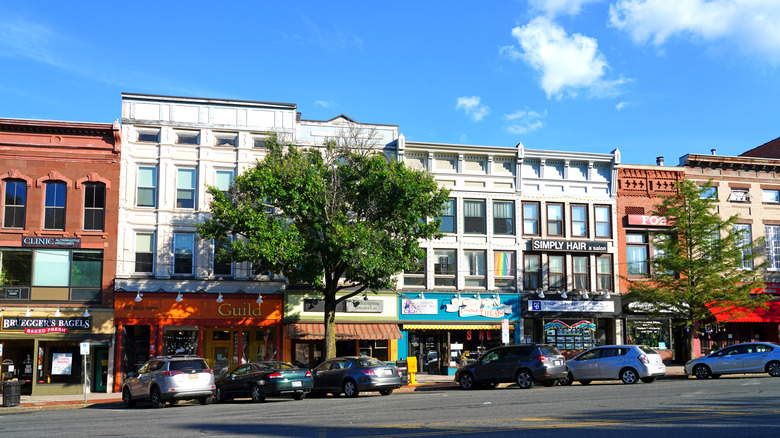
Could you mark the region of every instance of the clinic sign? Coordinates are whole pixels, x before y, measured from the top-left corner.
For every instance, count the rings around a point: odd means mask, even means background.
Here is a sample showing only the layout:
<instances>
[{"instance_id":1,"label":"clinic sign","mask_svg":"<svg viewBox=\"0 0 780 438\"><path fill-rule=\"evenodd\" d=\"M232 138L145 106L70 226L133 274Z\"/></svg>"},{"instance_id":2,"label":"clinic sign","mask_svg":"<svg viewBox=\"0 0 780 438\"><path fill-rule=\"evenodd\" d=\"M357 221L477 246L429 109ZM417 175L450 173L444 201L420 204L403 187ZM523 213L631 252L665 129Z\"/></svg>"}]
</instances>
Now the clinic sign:
<instances>
[{"instance_id":1,"label":"clinic sign","mask_svg":"<svg viewBox=\"0 0 780 438\"><path fill-rule=\"evenodd\" d=\"M22 247L43 248L81 248L81 238L55 237L40 237L26 236L22 238Z\"/></svg>"}]
</instances>

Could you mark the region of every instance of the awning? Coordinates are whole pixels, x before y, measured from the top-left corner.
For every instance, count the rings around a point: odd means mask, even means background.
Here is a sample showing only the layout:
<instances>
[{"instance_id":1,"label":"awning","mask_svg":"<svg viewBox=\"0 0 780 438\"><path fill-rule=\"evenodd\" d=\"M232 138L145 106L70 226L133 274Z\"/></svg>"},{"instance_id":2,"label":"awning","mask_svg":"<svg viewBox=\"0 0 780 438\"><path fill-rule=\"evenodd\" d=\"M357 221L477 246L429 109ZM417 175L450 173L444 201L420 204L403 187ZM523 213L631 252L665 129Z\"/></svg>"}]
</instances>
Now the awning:
<instances>
[{"instance_id":1,"label":"awning","mask_svg":"<svg viewBox=\"0 0 780 438\"><path fill-rule=\"evenodd\" d=\"M336 340L353 340L357 339L370 340L400 339L402 336L396 324L336 324ZM325 328L324 323L294 323L287 326L287 336L289 339L312 340L317 340L324 339L324 332Z\"/></svg>"},{"instance_id":2,"label":"awning","mask_svg":"<svg viewBox=\"0 0 780 438\"><path fill-rule=\"evenodd\" d=\"M500 324L490 325L453 325L431 324L403 324L403 330L500 330L501 328Z\"/></svg>"},{"instance_id":3,"label":"awning","mask_svg":"<svg viewBox=\"0 0 780 438\"><path fill-rule=\"evenodd\" d=\"M751 311L747 309L730 306L710 305L708 308L718 322L747 322L764 323L762 322L776 323L780 322L780 302L769 302L767 308L759 308Z\"/></svg>"}]
</instances>

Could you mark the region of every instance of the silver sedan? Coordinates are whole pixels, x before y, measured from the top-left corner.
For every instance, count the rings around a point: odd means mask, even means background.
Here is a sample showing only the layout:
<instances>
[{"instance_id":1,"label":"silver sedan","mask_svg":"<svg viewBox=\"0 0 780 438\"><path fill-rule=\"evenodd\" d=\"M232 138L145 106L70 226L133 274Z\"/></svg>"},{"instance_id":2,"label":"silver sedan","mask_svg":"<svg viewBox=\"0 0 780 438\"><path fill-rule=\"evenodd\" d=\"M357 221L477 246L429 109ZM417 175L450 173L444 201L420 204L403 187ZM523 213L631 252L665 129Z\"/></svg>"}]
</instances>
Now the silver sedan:
<instances>
[{"instance_id":1,"label":"silver sedan","mask_svg":"<svg viewBox=\"0 0 780 438\"><path fill-rule=\"evenodd\" d=\"M685 375L692 375L700 379L705 379L709 377L717 378L724 374L759 373L767 373L773 377L780 377L780 344L764 342L753 342L733 345L723 348L705 356L688 361L685 365Z\"/></svg>"},{"instance_id":2,"label":"silver sedan","mask_svg":"<svg viewBox=\"0 0 780 438\"><path fill-rule=\"evenodd\" d=\"M569 385L575 380L583 384L588 384L594 380L620 380L626 384L633 384L640 380L645 383L652 383L657 377L665 375L666 368L660 355L650 347L643 345L606 345L587 350L566 363L569 370L568 376L560 381L563 385Z\"/></svg>"}]
</instances>

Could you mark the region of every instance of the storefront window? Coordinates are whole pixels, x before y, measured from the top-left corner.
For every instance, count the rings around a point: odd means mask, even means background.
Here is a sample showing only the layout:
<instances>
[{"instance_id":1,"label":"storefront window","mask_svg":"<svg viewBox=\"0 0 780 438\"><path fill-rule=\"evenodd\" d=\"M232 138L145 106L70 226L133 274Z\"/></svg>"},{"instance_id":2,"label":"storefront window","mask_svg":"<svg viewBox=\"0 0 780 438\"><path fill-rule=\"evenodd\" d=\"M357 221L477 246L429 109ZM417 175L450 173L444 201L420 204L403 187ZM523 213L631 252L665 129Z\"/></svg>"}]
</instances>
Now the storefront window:
<instances>
[{"instance_id":1,"label":"storefront window","mask_svg":"<svg viewBox=\"0 0 780 438\"><path fill-rule=\"evenodd\" d=\"M39 342L39 347L43 352L43 362L42 367L44 375L40 377L47 383L55 383L78 384L83 383L82 370L82 362L80 354L79 342ZM32 375L32 371L26 374Z\"/></svg>"},{"instance_id":2,"label":"storefront window","mask_svg":"<svg viewBox=\"0 0 780 438\"><path fill-rule=\"evenodd\" d=\"M71 266L71 287L100 287L102 280L102 251L74 250L72 256L73 258Z\"/></svg>"},{"instance_id":3,"label":"storefront window","mask_svg":"<svg viewBox=\"0 0 780 438\"><path fill-rule=\"evenodd\" d=\"M256 350L253 360L259 361L270 360L276 360L276 332L275 328L264 328L256 330Z\"/></svg>"},{"instance_id":4,"label":"storefront window","mask_svg":"<svg viewBox=\"0 0 780 438\"><path fill-rule=\"evenodd\" d=\"M671 328L669 322L649 321L627 321L627 341L629 344L646 345L652 348L661 349L672 349L670 339Z\"/></svg>"},{"instance_id":5,"label":"storefront window","mask_svg":"<svg viewBox=\"0 0 780 438\"><path fill-rule=\"evenodd\" d=\"M163 352L164 355L193 355L197 354L198 331L194 329L183 329L174 327L164 329Z\"/></svg>"},{"instance_id":6,"label":"storefront window","mask_svg":"<svg viewBox=\"0 0 780 438\"><path fill-rule=\"evenodd\" d=\"M389 360L388 351L388 340L359 340L359 349L360 355L368 356L373 357L380 360L385 361Z\"/></svg>"},{"instance_id":7,"label":"storefront window","mask_svg":"<svg viewBox=\"0 0 780 438\"><path fill-rule=\"evenodd\" d=\"M0 268L6 277L6 285L31 285L32 269L33 251L29 249L3 249L0 253Z\"/></svg>"},{"instance_id":8,"label":"storefront window","mask_svg":"<svg viewBox=\"0 0 780 438\"><path fill-rule=\"evenodd\" d=\"M595 338L596 326L593 322L584 320L576 321L567 321L555 320L544 324L545 336L545 342L555 346L560 350L582 350L594 347L596 344Z\"/></svg>"},{"instance_id":9,"label":"storefront window","mask_svg":"<svg viewBox=\"0 0 780 438\"><path fill-rule=\"evenodd\" d=\"M33 270L33 286L62 286L66 287L69 285L70 273L70 260L71 252L67 250L58 250L40 249L35 251Z\"/></svg>"}]
</instances>

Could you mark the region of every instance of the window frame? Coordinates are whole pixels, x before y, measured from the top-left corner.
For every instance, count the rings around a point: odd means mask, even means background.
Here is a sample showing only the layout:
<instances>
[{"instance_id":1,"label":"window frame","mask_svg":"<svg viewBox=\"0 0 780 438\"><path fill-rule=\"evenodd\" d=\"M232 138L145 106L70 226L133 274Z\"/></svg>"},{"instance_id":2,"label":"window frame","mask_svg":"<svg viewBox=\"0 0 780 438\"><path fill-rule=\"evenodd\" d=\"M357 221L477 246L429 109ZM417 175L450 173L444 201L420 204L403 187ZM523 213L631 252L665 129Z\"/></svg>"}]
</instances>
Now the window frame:
<instances>
[{"instance_id":1,"label":"window frame","mask_svg":"<svg viewBox=\"0 0 780 438\"><path fill-rule=\"evenodd\" d=\"M524 261L523 266L523 286L524 290L538 290L543 288L542 277L542 268L541 253L528 253L524 252L523 257ZM530 259L535 259L537 270L531 270L528 269ZM536 287L529 287L530 280L535 280L536 284Z\"/></svg>"},{"instance_id":2,"label":"window frame","mask_svg":"<svg viewBox=\"0 0 780 438\"><path fill-rule=\"evenodd\" d=\"M612 254L601 254L596 257L596 290L599 291L610 292L614 291L613 260ZM608 260L609 272L604 273L600 271L601 266L599 262L602 260ZM609 282L609 288L607 289L601 288L601 283L600 279L608 278Z\"/></svg>"},{"instance_id":3,"label":"window frame","mask_svg":"<svg viewBox=\"0 0 780 438\"><path fill-rule=\"evenodd\" d=\"M142 127L136 128L136 142L141 143L159 143L160 136L161 132L161 128Z\"/></svg>"},{"instance_id":4,"label":"window frame","mask_svg":"<svg viewBox=\"0 0 780 438\"><path fill-rule=\"evenodd\" d=\"M449 212L452 214L444 214L448 211L446 208L438 218L442 219L442 223L439 228L439 232L453 234L457 233L457 198L449 198L450 207ZM446 222L443 218L451 218L451 230L444 229L444 227Z\"/></svg>"},{"instance_id":5,"label":"window frame","mask_svg":"<svg viewBox=\"0 0 780 438\"><path fill-rule=\"evenodd\" d=\"M142 232L135 232L134 251L133 274L139 274L150 275L155 272L156 234L154 231L148 232ZM150 236L150 252L145 252L139 251L139 244L138 240L139 236L146 236ZM142 271L138 270L139 263L150 264L150 270L146 271ZM149 255L151 258L150 262L143 261L139 262L138 258L139 254Z\"/></svg>"},{"instance_id":6,"label":"window frame","mask_svg":"<svg viewBox=\"0 0 780 438\"><path fill-rule=\"evenodd\" d=\"M464 250L464 289L483 289L487 288L487 255L485 250Z\"/></svg>"},{"instance_id":7,"label":"window frame","mask_svg":"<svg viewBox=\"0 0 780 438\"><path fill-rule=\"evenodd\" d=\"M176 276L190 276L194 274L195 258L195 233L191 232L174 232L173 245L172 270L172 274ZM188 248L190 251L190 264L190 270L187 272L177 271L180 259L184 259L177 254L177 248L179 248L178 241L179 237L183 238L187 237L192 239L192 245Z\"/></svg>"},{"instance_id":8,"label":"window frame","mask_svg":"<svg viewBox=\"0 0 780 438\"><path fill-rule=\"evenodd\" d=\"M515 289L517 284L516 267L516 251L506 251L503 250L499 251L493 251L493 279L495 288L508 288ZM502 254L508 254L509 274L507 275L503 275L505 274L499 265L500 255Z\"/></svg>"},{"instance_id":9,"label":"window frame","mask_svg":"<svg viewBox=\"0 0 780 438\"><path fill-rule=\"evenodd\" d=\"M227 196L230 188L233 184L235 177L235 170L216 169L215 174L214 187L221 191L221 192ZM228 185L227 189L223 190L220 186L220 175L225 175L229 173L229 179L230 181Z\"/></svg>"},{"instance_id":10,"label":"window frame","mask_svg":"<svg viewBox=\"0 0 780 438\"><path fill-rule=\"evenodd\" d=\"M427 288L427 280L426 276L427 270L427 250L424 256L417 260L418 264L416 270L404 270L403 275L403 288Z\"/></svg>"},{"instance_id":11,"label":"window frame","mask_svg":"<svg viewBox=\"0 0 780 438\"><path fill-rule=\"evenodd\" d=\"M138 165L136 175L136 207L147 208L156 208L158 200L157 198L159 181L158 166L156 165ZM141 173L145 170L152 170L152 186L141 186ZM151 205L143 204L140 203L142 196L140 195L142 190L151 191Z\"/></svg>"},{"instance_id":12,"label":"window frame","mask_svg":"<svg viewBox=\"0 0 780 438\"><path fill-rule=\"evenodd\" d=\"M565 219L564 203L547 203L545 208L546 212L545 222L546 224L546 235L548 236L565 237ZM551 208L560 208L560 219L551 219ZM551 226L555 223L559 223L560 229L560 233L558 234L550 232Z\"/></svg>"},{"instance_id":13,"label":"window frame","mask_svg":"<svg viewBox=\"0 0 780 438\"><path fill-rule=\"evenodd\" d=\"M627 232L625 244L626 248L626 256L627 276L636 278L641 277L649 277L652 273L652 267L651 258L652 250L649 233L645 232ZM629 248L644 248L644 260L632 262L629 258ZM632 264L639 266L639 262L645 267L644 272L632 272ZM629 236L641 236L642 242L629 240Z\"/></svg>"},{"instance_id":14,"label":"window frame","mask_svg":"<svg viewBox=\"0 0 780 438\"><path fill-rule=\"evenodd\" d=\"M458 270L457 250L453 249L434 249L434 287L439 288L457 288L457 268ZM448 258L447 269L447 273L440 273L441 267L440 259L445 256ZM450 272L450 267L452 267L452 272ZM451 284L441 284L443 283L453 283ZM450 261L450 254L452 258Z\"/></svg>"},{"instance_id":15,"label":"window frame","mask_svg":"<svg viewBox=\"0 0 780 438\"><path fill-rule=\"evenodd\" d=\"M780 204L780 190L776 189L762 189L762 202L765 204ZM773 200L767 200L768 196L767 195L768 193L772 194L773 192L774 196L772 196Z\"/></svg>"},{"instance_id":16,"label":"window frame","mask_svg":"<svg viewBox=\"0 0 780 438\"><path fill-rule=\"evenodd\" d=\"M180 209L193 210L197 209L197 169L190 167L176 167L176 191L175 208ZM180 187L180 185L183 180L181 176L182 172L187 172L191 173L191 187ZM182 201L187 201L191 200L193 206L182 206ZM183 193L191 193L191 199L184 198L180 195Z\"/></svg>"},{"instance_id":17,"label":"window frame","mask_svg":"<svg viewBox=\"0 0 780 438\"><path fill-rule=\"evenodd\" d=\"M64 231L66 227L66 217L68 184L63 181L59 180L50 180L45 183L44 194L44 213L43 230L60 230ZM62 200L59 199L58 187L62 189ZM53 199L50 199L50 187L55 192L51 195ZM61 227L56 226L58 221L61 222ZM53 205L49 204L53 201ZM59 205L61 200L61 205Z\"/></svg>"},{"instance_id":18,"label":"window frame","mask_svg":"<svg viewBox=\"0 0 780 438\"><path fill-rule=\"evenodd\" d=\"M736 244L742 258L741 265L737 269L752 270L754 268L752 255L753 251L752 244L752 225L747 223L734 223L735 232L738 229L746 230L746 233L739 233L743 236L735 236L737 239Z\"/></svg>"},{"instance_id":19,"label":"window frame","mask_svg":"<svg viewBox=\"0 0 780 438\"><path fill-rule=\"evenodd\" d=\"M493 200L492 212L493 218L493 235L506 235L510 236L515 235L515 202L512 200ZM511 216L507 218L499 217L495 217L498 210L496 206L501 204L509 204L510 208ZM503 221L506 225L507 220L509 222L507 232L501 232L497 231L497 224Z\"/></svg>"},{"instance_id":20,"label":"window frame","mask_svg":"<svg viewBox=\"0 0 780 438\"><path fill-rule=\"evenodd\" d=\"M587 204L570 204L570 217L571 237L578 237L589 238L589 213ZM579 224L584 222L584 234L575 234L575 224ZM575 209L581 209L584 215L584 220L575 220Z\"/></svg>"},{"instance_id":21,"label":"window frame","mask_svg":"<svg viewBox=\"0 0 780 438\"><path fill-rule=\"evenodd\" d=\"M571 258L572 262L572 270L573 290L583 290L585 291L590 290L590 257L587 255L573 254ZM579 272L577 261L577 260L581 259L585 260L584 272ZM584 287L578 287L578 283L582 283L582 277L584 277Z\"/></svg>"},{"instance_id":22,"label":"window frame","mask_svg":"<svg viewBox=\"0 0 780 438\"><path fill-rule=\"evenodd\" d=\"M780 271L780 225L764 224L765 228L765 244L767 263L767 271Z\"/></svg>"},{"instance_id":23,"label":"window frame","mask_svg":"<svg viewBox=\"0 0 780 438\"><path fill-rule=\"evenodd\" d=\"M541 236L541 220L540 215L541 213L540 202L528 202L524 201L522 204L522 218L523 222L522 229L522 234L526 236ZM536 213L536 218L526 218L526 206L531 206L535 207ZM534 225L536 229L536 233L526 233L526 226L527 222Z\"/></svg>"},{"instance_id":24,"label":"window frame","mask_svg":"<svg viewBox=\"0 0 780 438\"><path fill-rule=\"evenodd\" d=\"M3 199L3 228L16 229L26 229L26 211L28 195L27 182L23 180L11 178L4 180ZM16 221L18 214L19 216L18 210L21 210L21 226L17 226ZM16 200L21 198L22 202L21 204L9 204L9 200ZM9 185L13 183L14 189L14 195L9 195ZM14 213L11 214L13 224L8 225L9 209ZM17 196L20 185L23 189L24 193L21 197Z\"/></svg>"},{"instance_id":25,"label":"window frame","mask_svg":"<svg viewBox=\"0 0 780 438\"><path fill-rule=\"evenodd\" d=\"M237 147L238 143L238 134L229 132L214 132L214 147Z\"/></svg>"},{"instance_id":26,"label":"window frame","mask_svg":"<svg viewBox=\"0 0 780 438\"><path fill-rule=\"evenodd\" d=\"M563 254L547 254L548 289L552 291L561 290L566 290L567 286L566 275L566 256ZM561 271L553 271L551 260L554 259L560 259L560 263ZM553 281L554 275L557 281L558 276L560 279L560 286L556 285L553 285Z\"/></svg>"},{"instance_id":27,"label":"window frame","mask_svg":"<svg viewBox=\"0 0 780 438\"><path fill-rule=\"evenodd\" d=\"M594 205L594 238L612 239L612 232L611 221L612 217L611 212L613 207L609 205ZM607 217L607 221L600 221L598 217L598 211L601 209L606 209ZM599 234L599 224L606 224L608 235L603 235Z\"/></svg>"},{"instance_id":28,"label":"window frame","mask_svg":"<svg viewBox=\"0 0 780 438\"><path fill-rule=\"evenodd\" d=\"M700 199L707 199L718 200L718 186L712 186L708 187L700 186Z\"/></svg>"},{"instance_id":29,"label":"window frame","mask_svg":"<svg viewBox=\"0 0 780 438\"><path fill-rule=\"evenodd\" d=\"M486 210L487 204L485 199L463 199L463 234L480 235L486 235ZM481 205L481 216L466 216L468 212L467 204L476 205ZM480 229L476 230L477 227L473 226L478 224L481 225ZM468 231L473 228L476 231Z\"/></svg>"},{"instance_id":30,"label":"window frame","mask_svg":"<svg viewBox=\"0 0 780 438\"><path fill-rule=\"evenodd\" d=\"M217 242L212 240L212 256L211 271L212 277L217 278L229 278L234 276L234 263L232 260L226 263L224 261L220 262L217 259L218 250L223 246ZM221 268L227 267L229 272L217 272L218 265Z\"/></svg>"},{"instance_id":31,"label":"window frame","mask_svg":"<svg viewBox=\"0 0 780 438\"><path fill-rule=\"evenodd\" d=\"M196 146L199 145L200 131L182 130L174 130L175 138L175 144L178 145Z\"/></svg>"},{"instance_id":32,"label":"window frame","mask_svg":"<svg viewBox=\"0 0 780 438\"><path fill-rule=\"evenodd\" d=\"M99 182L90 182L83 184L84 202L82 227L84 231L105 231L106 196L107 192L106 184ZM94 205L96 202L98 197L96 192L98 187L101 188L102 194L101 207L97 207ZM95 217L99 211L100 215L100 227L94 227ZM92 220L92 228L87 227L87 221L90 216ZM93 206L88 205L92 200ZM93 192L91 196L89 191Z\"/></svg>"}]
</instances>

